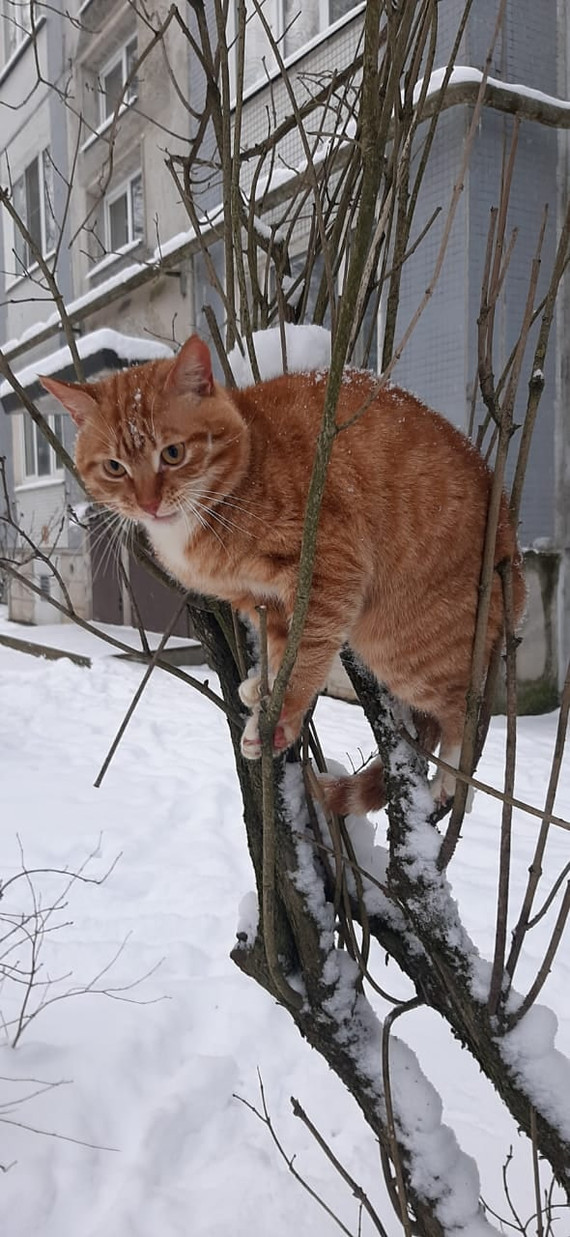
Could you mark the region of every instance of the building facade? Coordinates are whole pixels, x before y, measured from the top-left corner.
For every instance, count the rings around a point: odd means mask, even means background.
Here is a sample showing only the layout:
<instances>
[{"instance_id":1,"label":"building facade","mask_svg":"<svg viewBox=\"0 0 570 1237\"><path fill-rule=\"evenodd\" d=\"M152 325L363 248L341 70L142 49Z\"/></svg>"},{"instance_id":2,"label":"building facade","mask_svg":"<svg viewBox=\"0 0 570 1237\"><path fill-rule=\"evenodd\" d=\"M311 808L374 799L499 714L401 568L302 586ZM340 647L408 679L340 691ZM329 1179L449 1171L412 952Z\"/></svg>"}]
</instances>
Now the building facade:
<instances>
[{"instance_id":1,"label":"building facade","mask_svg":"<svg viewBox=\"0 0 570 1237\"><path fill-rule=\"evenodd\" d=\"M203 305L214 304L212 268L223 282L220 182L205 166L199 208L218 215L207 262L198 248L178 186L167 168L168 158L188 151L204 108L205 76L183 27L193 16L181 7L182 24L170 18L167 4L158 3L152 27L142 6L95 0L69 6L0 0L3 6L0 50L1 178L15 211L26 220L28 236L18 231L6 200L0 206L0 243L3 249L0 336L2 352L29 392L37 371L64 373L71 356L57 357L66 342L49 282L37 253L52 267L91 373L105 373L112 352L118 364L172 348L196 328L208 335ZM477 321L490 208L499 199L501 154L512 134L513 110L506 97L483 110L439 281L394 377L467 429L477 378ZM539 423L534 439L522 511L521 542L527 550L530 616L521 654L522 678L546 682L545 700L553 698L570 651L570 448L567 410L569 291L563 286L548 357ZM545 203L549 210L540 279L546 280L568 194L568 127L540 117L522 117L509 217L519 234L501 299L497 365L505 362L516 336ZM54 528L74 570L85 616L93 612L90 550L83 533L70 523L67 507L82 500L12 393L3 385L0 430L13 471L13 492L22 523L49 547ZM509 0L504 31L495 48L489 70L493 81L527 98L565 100L569 97L570 20L563 0ZM277 38L299 101L320 80L350 64L360 48L364 5L334 0L299 7L298 0L267 0L263 10ZM240 105L241 142L248 149L264 139L270 111L276 122L290 113L290 99L261 19L250 4ZM472 113L473 98L459 97L441 116L418 203L416 231L451 198ZM398 322L406 324L431 276L444 222L436 222L405 268ZM495 0L483 0L473 8L455 63L482 70L496 13ZM461 0L439 4L438 65L446 65L463 6ZM276 162L289 172L303 164L303 144L294 125L277 145ZM40 622L48 612L40 596L26 600L14 589L11 600L13 616ZM71 448L71 431L47 396L35 391L40 409ZM88 340L103 329L117 334L100 356ZM383 328L381 307L368 361L378 364ZM308 243L310 220L295 232L299 253ZM229 70L233 107L237 88L235 61L230 53ZM241 186L245 201L252 187L245 170Z\"/></svg>"}]
</instances>

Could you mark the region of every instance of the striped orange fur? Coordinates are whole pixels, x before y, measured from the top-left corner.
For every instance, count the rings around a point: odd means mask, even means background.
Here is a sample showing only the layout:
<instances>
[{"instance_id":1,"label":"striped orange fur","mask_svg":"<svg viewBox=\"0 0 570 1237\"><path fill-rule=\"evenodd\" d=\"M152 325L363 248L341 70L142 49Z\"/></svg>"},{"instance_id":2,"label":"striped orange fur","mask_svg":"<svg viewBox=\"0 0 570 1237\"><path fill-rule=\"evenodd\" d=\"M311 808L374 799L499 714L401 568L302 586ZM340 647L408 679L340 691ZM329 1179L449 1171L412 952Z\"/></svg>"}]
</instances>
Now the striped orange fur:
<instances>
[{"instance_id":1,"label":"striped orange fur","mask_svg":"<svg viewBox=\"0 0 570 1237\"><path fill-rule=\"evenodd\" d=\"M306 625L275 737L276 751L286 747L298 736L305 712L324 685L335 654L347 640L377 677L405 702L435 720L441 733L441 756L456 766L464 719L491 474L474 448L456 428L404 390L389 386L375 392L373 375L348 369L342 387L336 419L343 424L369 400L367 410L335 438L326 484L317 539L316 562ZM269 657L273 675L280 665L295 597L304 512L326 387L325 373L288 374L243 390L229 391L214 381L208 347L194 335L172 360L151 361L91 384L69 384L49 378L41 380L78 422L76 463L92 497L112 510L143 525L162 565L188 588L223 598L256 622L256 606L267 605ZM512 560L516 618L521 616L525 593L521 562L506 502L503 498L494 558ZM251 710L242 745L245 756L259 756L256 679L245 682L241 695ZM501 633L504 615L498 574L493 584L486 656ZM441 799L453 790L453 779L435 779L434 794Z\"/></svg>"}]
</instances>

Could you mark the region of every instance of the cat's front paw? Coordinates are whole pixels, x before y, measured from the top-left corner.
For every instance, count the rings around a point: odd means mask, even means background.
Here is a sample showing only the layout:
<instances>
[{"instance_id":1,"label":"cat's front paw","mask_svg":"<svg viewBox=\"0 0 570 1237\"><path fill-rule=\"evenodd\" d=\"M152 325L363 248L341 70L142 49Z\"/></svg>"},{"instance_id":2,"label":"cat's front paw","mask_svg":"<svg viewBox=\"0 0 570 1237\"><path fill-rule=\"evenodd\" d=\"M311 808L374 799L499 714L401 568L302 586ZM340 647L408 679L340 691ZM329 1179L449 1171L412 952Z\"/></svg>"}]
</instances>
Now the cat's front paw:
<instances>
[{"instance_id":1,"label":"cat's front paw","mask_svg":"<svg viewBox=\"0 0 570 1237\"><path fill-rule=\"evenodd\" d=\"M238 688L238 693L241 701L248 708L252 710L259 705L260 693L260 676L256 674L247 678L241 682Z\"/></svg>"},{"instance_id":2,"label":"cat's front paw","mask_svg":"<svg viewBox=\"0 0 570 1237\"><path fill-rule=\"evenodd\" d=\"M260 758L262 746L259 731L259 705L257 705L248 719L242 734L240 745L242 755L245 759L256 760ZM300 732L300 723L296 726L283 710L273 734L273 755L277 757L296 741Z\"/></svg>"},{"instance_id":3,"label":"cat's front paw","mask_svg":"<svg viewBox=\"0 0 570 1237\"><path fill-rule=\"evenodd\" d=\"M261 742L258 723L259 713L259 705L254 711L247 721L242 734L240 744L241 754L245 759L256 760L260 758L261 754ZM240 697L241 695L241 686L240 688Z\"/></svg>"}]
</instances>

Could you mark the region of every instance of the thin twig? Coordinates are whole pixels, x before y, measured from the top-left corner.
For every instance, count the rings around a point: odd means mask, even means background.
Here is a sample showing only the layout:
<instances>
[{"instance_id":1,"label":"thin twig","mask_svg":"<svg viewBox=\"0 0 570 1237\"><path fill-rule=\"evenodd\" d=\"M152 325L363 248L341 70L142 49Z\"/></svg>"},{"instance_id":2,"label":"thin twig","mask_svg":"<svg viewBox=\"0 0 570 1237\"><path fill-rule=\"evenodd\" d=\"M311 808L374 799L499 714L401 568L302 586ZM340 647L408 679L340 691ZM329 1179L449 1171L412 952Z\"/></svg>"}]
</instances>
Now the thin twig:
<instances>
[{"instance_id":1,"label":"thin twig","mask_svg":"<svg viewBox=\"0 0 570 1237\"><path fill-rule=\"evenodd\" d=\"M562 696L550 776L542 819L542 823L529 871L529 876L521 910L512 935L512 945L506 965L507 974L513 978L529 923L534 900L542 872L542 864L548 838L550 824L554 823L552 812L556 796L566 740L566 735L570 710L570 662L569 660Z\"/></svg>"},{"instance_id":2,"label":"thin twig","mask_svg":"<svg viewBox=\"0 0 570 1237\"><path fill-rule=\"evenodd\" d=\"M94 784L94 788L100 788L101 784L133 714L144 692L150 678L160 660L160 656L165 648L175 626L187 603L187 599L184 596L178 607L174 612L155 652L153 653L144 675L135 693L96 778Z\"/></svg>"},{"instance_id":3,"label":"thin twig","mask_svg":"<svg viewBox=\"0 0 570 1237\"><path fill-rule=\"evenodd\" d=\"M353 1194L370 1218L380 1237L387 1237L387 1232L381 1220L363 1189L346 1170L308 1116L299 1102L295 1097L290 1097L293 1114L303 1123L343 1180L348 1184Z\"/></svg>"},{"instance_id":4,"label":"thin twig","mask_svg":"<svg viewBox=\"0 0 570 1237\"><path fill-rule=\"evenodd\" d=\"M299 1173L295 1167L295 1156L288 1157L276 1134L267 1106L261 1074L258 1069L258 1076L263 1109L263 1114L259 1112L255 1106L240 1096L234 1093L233 1097L251 1111L267 1128L274 1143L292 1175L303 1187L307 1192L323 1209L345 1234L349 1237L353 1237L350 1231L333 1211Z\"/></svg>"},{"instance_id":5,"label":"thin twig","mask_svg":"<svg viewBox=\"0 0 570 1237\"><path fill-rule=\"evenodd\" d=\"M391 1153L397 1184L401 1223L406 1237L412 1237L412 1224L401 1159L399 1142L396 1130L390 1080L389 1039L392 1026L395 1020L403 1014L418 1007L424 1003L417 997L390 1011L384 1021L382 1031L382 1067L384 1098L386 1109L386 1114Z\"/></svg>"},{"instance_id":6,"label":"thin twig","mask_svg":"<svg viewBox=\"0 0 570 1237\"><path fill-rule=\"evenodd\" d=\"M570 912L570 881L568 881L565 892L547 950L534 982L521 1004L508 1020L509 1029L518 1024L535 1002L549 974L561 940Z\"/></svg>"},{"instance_id":7,"label":"thin twig","mask_svg":"<svg viewBox=\"0 0 570 1237\"><path fill-rule=\"evenodd\" d=\"M531 1138L533 1173L533 1181L535 1194L536 1212L537 1237L544 1237L544 1231L542 1217L542 1210L539 1159L537 1141L536 1109L531 1105L530 1119L531 1129Z\"/></svg>"},{"instance_id":8,"label":"thin twig","mask_svg":"<svg viewBox=\"0 0 570 1237\"><path fill-rule=\"evenodd\" d=\"M502 810L497 906L494 953L489 998L489 1011L492 1016L497 1012L503 984L507 930L511 852L512 807L509 801L514 789L516 757L516 718L517 714L516 679L516 655L517 639L514 631L512 566L509 561L500 565L506 637L507 735L504 781L505 797Z\"/></svg>"},{"instance_id":9,"label":"thin twig","mask_svg":"<svg viewBox=\"0 0 570 1237\"><path fill-rule=\"evenodd\" d=\"M0 567L9 575L38 596L52 605L54 609L72 619L75 624L131 657L135 651L131 646L85 620L73 609L68 608L53 597L46 597L39 585L29 578L25 576L4 559L0 559ZM202 683L178 667L160 659L155 664L163 671L181 680L203 695L237 725L241 724L240 717L215 693L211 690L207 683Z\"/></svg>"}]
</instances>

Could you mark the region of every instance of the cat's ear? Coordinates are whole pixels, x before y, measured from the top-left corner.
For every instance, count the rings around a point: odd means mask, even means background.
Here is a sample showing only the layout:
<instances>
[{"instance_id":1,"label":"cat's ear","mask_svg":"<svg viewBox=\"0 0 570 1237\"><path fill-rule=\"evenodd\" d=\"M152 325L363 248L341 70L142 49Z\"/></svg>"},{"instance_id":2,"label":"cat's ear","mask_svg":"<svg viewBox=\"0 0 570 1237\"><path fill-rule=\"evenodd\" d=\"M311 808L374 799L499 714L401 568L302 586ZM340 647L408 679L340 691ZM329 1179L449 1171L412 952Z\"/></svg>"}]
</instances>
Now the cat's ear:
<instances>
[{"instance_id":1,"label":"cat's ear","mask_svg":"<svg viewBox=\"0 0 570 1237\"><path fill-rule=\"evenodd\" d=\"M182 396L189 394L207 396L212 394L214 382L210 352L205 342L198 336L194 334L187 340L178 353L166 380L165 388L169 393Z\"/></svg>"},{"instance_id":2,"label":"cat's ear","mask_svg":"<svg viewBox=\"0 0 570 1237\"><path fill-rule=\"evenodd\" d=\"M96 412L98 407L97 402L89 390L89 384L75 384L45 376L38 375L38 379L46 390L54 396L70 414L75 423L80 427L88 416Z\"/></svg>"}]
</instances>

